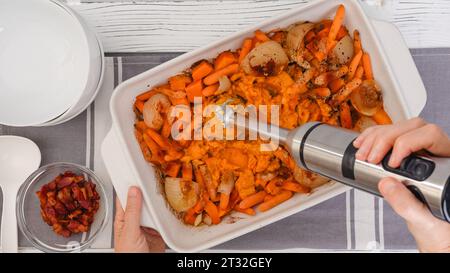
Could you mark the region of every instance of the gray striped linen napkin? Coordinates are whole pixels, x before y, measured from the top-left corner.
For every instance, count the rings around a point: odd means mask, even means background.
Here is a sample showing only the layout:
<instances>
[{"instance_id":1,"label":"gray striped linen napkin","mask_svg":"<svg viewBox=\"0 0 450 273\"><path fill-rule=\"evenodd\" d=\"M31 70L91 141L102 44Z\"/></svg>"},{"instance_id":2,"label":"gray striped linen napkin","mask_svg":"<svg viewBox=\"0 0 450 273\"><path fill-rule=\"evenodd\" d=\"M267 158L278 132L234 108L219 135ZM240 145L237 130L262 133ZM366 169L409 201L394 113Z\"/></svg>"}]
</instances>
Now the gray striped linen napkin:
<instances>
[{"instance_id":1,"label":"gray striped linen napkin","mask_svg":"<svg viewBox=\"0 0 450 273\"><path fill-rule=\"evenodd\" d=\"M357 190L351 190L307 210L218 246L209 251L363 251L415 251L415 244L404 223L383 200ZM110 185L107 190L112 201L114 195L114 191L100 155L100 146L111 125L109 110L109 100L113 90L120 82L179 55L171 53L107 56L104 84L96 100L86 111L76 118L62 125L40 128L29 127L25 128L15 128L0 125L0 135L17 135L29 138L37 143L42 153L42 164L65 161L81 164L93 169L100 177ZM439 124L450 134L450 97L447 89L450 85L450 49L412 49L412 53L428 92L428 100L425 108L421 115L427 120ZM89 251L109 251L113 246L113 228L111 220L107 227ZM23 251L32 250L30 243L19 232L19 245ZM112 219L114 209L111 201L110 210Z\"/></svg>"}]
</instances>

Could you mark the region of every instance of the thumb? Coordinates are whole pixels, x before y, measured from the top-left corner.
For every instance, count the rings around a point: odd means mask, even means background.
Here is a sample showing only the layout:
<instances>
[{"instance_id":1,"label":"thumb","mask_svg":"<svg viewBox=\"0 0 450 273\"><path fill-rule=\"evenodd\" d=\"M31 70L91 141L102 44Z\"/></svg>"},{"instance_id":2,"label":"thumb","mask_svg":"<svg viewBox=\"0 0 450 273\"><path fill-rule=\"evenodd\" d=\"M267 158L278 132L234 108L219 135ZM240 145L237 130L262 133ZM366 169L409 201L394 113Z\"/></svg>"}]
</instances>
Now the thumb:
<instances>
[{"instance_id":1,"label":"thumb","mask_svg":"<svg viewBox=\"0 0 450 273\"><path fill-rule=\"evenodd\" d=\"M414 196L407 187L400 182L395 179L391 178L385 178L380 181L378 186L381 193L385 199L391 206L394 210L399 215L408 222L414 224L420 224L420 225L429 223L434 220L434 217L425 205Z\"/></svg>"},{"instance_id":2,"label":"thumb","mask_svg":"<svg viewBox=\"0 0 450 273\"><path fill-rule=\"evenodd\" d=\"M136 231L139 231L140 227L140 222L142 206L142 195L140 189L134 186L129 189L127 198L127 202L125 212L124 218L125 224L127 228L136 229Z\"/></svg>"}]
</instances>

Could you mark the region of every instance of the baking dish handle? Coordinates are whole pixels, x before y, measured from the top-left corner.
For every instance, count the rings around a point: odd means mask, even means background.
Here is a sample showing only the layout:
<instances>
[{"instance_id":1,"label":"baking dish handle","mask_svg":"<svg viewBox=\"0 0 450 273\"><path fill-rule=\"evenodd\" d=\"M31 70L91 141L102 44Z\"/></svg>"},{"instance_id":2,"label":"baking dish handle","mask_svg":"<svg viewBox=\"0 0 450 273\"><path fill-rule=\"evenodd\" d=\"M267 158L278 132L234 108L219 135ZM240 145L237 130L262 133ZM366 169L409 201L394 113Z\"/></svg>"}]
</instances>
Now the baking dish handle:
<instances>
[{"instance_id":1,"label":"baking dish handle","mask_svg":"<svg viewBox=\"0 0 450 273\"><path fill-rule=\"evenodd\" d=\"M111 128L102 143L101 152L104 163L109 174L116 193L122 205L126 204L128 188L131 186L136 185L136 180L128 168L128 163L124 159L113 128ZM141 217L141 225L147 227L156 229L150 213L144 202Z\"/></svg>"},{"instance_id":2,"label":"baking dish handle","mask_svg":"<svg viewBox=\"0 0 450 273\"><path fill-rule=\"evenodd\" d=\"M415 63L405 42L402 35L396 26L391 23L371 19L372 23L381 42L385 50L384 51L387 56L398 82L403 99L405 100L409 111L409 118L419 116L419 115L425 106L427 98L426 90Z\"/></svg>"}]
</instances>

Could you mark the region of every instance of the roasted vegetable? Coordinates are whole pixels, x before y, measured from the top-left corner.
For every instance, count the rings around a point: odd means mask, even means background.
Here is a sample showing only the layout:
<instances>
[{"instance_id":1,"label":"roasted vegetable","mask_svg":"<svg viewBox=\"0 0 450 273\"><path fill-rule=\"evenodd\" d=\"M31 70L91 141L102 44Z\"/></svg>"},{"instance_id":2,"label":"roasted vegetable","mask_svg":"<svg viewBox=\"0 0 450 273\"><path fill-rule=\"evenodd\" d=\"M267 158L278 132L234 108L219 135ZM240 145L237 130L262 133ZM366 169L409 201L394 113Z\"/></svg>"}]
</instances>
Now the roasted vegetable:
<instances>
[{"instance_id":1,"label":"roasted vegetable","mask_svg":"<svg viewBox=\"0 0 450 273\"><path fill-rule=\"evenodd\" d=\"M289 56L290 60L297 62L301 66L308 68L308 65L305 65L303 56L304 54L304 39L307 33L314 28L314 23L300 23L289 27L286 39L286 46Z\"/></svg>"},{"instance_id":2,"label":"roasted vegetable","mask_svg":"<svg viewBox=\"0 0 450 273\"><path fill-rule=\"evenodd\" d=\"M378 86L374 80L365 80L357 89L352 92L351 96L351 100L352 104L357 111L363 115L372 116L379 110L382 105L382 95L381 90Z\"/></svg>"},{"instance_id":3,"label":"roasted vegetable","mask_svg":"<svg viewBox=\"0 0 450 273\"><path fill-rule=\"evenodd\" d=\"M166 177L164 184L166 197L171 207L177 212L184 212L195 205L198 199L198 188L197 183L190 181L184 181L180 178Z\"/></svg>"},{"instance_id":4,"label":"roasted vegetable","mask_svg":"<svg viewBox=\"0 0 450 273\"><path fill-rule=\"evenodd\" d=\"M161 93L157 93L145 102L143 109L143 118L146 125L150 128L157 130L161 129L164 121L163 118L162 113L166 112L170 108L171 104L167 96Z\"/></svg>"},{"instance_id":5,"label":"roasted vegetable","mask_svg":"<svg viewBox=\"0 0 450 273\"><path fill-rule=\"evenodd\" d=\"M274 41L268 41L259 45L252 50L244 59L242 63L242 67L244 71L248 74L255 74L267 76L272 76L276 75L284 69L288 65L289 60L286 54L280 44Z\"/></svg>"},{"instance_id":6,"label":"roasted vegetable","mask_svg":"<svg viewBox=\"0 0 450 273\"><path fill-rule=\"evenodd\" d=\"M250 216L256 214L255 208L262 212L273 208L297 194L314 194L314 189L328 183L329 179L299 168L294 159L283 146L278 146L270 151L261 150L262 145L270 146L268 141L259 138L252 140L246 137L247 132L217 131L224 139L209 138L176 140L171 134L172 125L184 119L184 114L188 114L187 122L181 125L191 137L197 132L215 132L218 127L206 123L216 121L218 117L205 115L199 123L190 124L189 120L196 119L188 115L199 111L193 97L202 97L202 107L219 105L225 102L239 112L239 106L279 106L278 126L290 130L312 120L359 131L373 125L390 123L390 119L383 107L381 91L375 82L369 55L362 47L361 38L357 30L350 32L344 24L345 8L340 4L333 19L326 19L316 22L300 22L288 27L267 32L256 30L254 36L243 39L240 49L223 51L215 58L208 60L200 60L180 74L170 77L168 83L153 88L137 96L133 107L136 114L135 133L145 159L161 171L168 203L187 225L216 225L233 212L243 213ZM141 115L146 105L154 100L165 101L162 105L167 107L154 108L152 119ZM187 111L175 117L168 114L172 108L181 107ZM259 113L258 117L269 121L273 113L271 109L266 113Z\"/></svg>"},{"instance_id":7,"label":"roasted vegetable","mask_svg":"<svg viewBox=\"0 0 450 273\"><path fill-rule=\"evenodd\" d=\"M346 64L350 61L354 54L354 49L353 42L352 38L348 35L346 35L337 43L333 50L334 57L335 57L340 65Z\"/></svg>"}]
</instances>

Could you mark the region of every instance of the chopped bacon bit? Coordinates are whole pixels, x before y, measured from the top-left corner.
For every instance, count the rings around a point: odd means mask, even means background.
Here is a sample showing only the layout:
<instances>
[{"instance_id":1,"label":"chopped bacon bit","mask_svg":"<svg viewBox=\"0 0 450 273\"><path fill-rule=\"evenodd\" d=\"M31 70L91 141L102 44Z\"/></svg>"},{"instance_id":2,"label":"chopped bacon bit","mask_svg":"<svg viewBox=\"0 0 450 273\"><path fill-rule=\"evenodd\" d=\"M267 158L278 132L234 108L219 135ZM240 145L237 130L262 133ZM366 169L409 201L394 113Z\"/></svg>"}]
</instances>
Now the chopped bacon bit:
<instances>
[{"instance_id":1,"label":"chopped bacon bit","mask_svg":"<svg viewBox=\"0 0 450 273\"><path fill-rule=\"evenodd\" d=\"M100 196L95 189L96 185L90 181L86 181L84 177L76 175L70 171L59 175L52 181L45 185L36 193L39 199L41 208L40 212L42 218L47 224L53 228L54 232L61 236L68 237L75 234L89 231L90 226L94 220L94 216L98 209Z\"/></svg>"}]
</instances>

